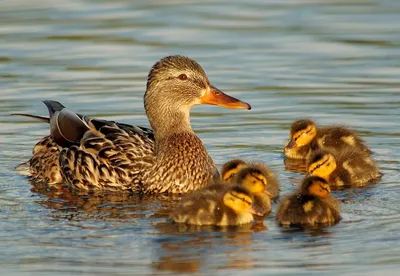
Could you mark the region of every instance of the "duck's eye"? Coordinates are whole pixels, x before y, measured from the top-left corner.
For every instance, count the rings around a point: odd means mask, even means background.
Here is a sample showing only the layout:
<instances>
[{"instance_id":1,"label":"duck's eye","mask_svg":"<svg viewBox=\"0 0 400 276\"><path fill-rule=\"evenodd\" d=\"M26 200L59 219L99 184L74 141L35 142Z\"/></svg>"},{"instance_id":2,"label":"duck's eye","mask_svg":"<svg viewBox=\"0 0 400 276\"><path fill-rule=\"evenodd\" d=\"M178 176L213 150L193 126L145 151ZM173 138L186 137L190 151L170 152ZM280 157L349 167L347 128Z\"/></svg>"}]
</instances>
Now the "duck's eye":
<instances>
[{"instance_id":1,"label":"duck's eye","mask_svg":"<svg viewBox=\"0 0 400 276\"><path fill-rule=\"evenodd\" d=\"M183 80L181 81L187 80L187 75L185 74L180 74L178 77L178 79Z\"/></svg>"}]
</instances>

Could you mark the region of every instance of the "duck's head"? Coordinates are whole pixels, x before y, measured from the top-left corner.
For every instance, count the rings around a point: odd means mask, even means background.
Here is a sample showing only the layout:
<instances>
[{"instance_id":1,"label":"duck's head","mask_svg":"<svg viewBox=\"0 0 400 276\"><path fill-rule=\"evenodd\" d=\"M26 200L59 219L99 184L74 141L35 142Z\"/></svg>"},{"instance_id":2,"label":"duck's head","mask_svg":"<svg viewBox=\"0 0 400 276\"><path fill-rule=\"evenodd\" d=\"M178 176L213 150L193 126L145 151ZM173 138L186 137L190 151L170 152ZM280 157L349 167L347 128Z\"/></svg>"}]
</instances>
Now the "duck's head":
<instances>
[{"instance_id":1,"label":"duck's head","mask_svg":"<svg viewBox=\"0 0 400 276\"><path fill-rule=\"evenodd\" d=\"M257 211L253 209L252 205L253 203L253 199L251 193L246 189L242 187L238 186L235 186L226 191L223 197L223 204L227 207L234 211L236 214L245 213L258 214L258 212Z\"/></svg>"},{"instance_id":2,"label":"duck's head","mask_svg":"<svg viewBox=\"0 0 400 276\"><path fill-rule=\"evenodd\" d=\"M296 121L291 125L290 134L290 138L287 144L284 149L285 153L286 155L286 153L290 154L290 151L294 151L299 148L310 144L315 137L317 133L317 128L315 124L312 120L307 119L303 119L301 120Z\"/></svg>"},{"instance_id":3,"label":"duck's head","mask_svg":"<svg viewBox=\"0 0 400 276\"><path fill-rule=\"evenodd\" d=\"M330 195L330 187L328 182L324 179L320 177L316 176L309 176L304 178L303 182L302 182L300 190L301 194L306 195L315 196L321 198L328 198Z\"/></svg>"},{"instance_id":4,"label":"duck's head","mask_svg":"<svg viewBox=\"0 0 400 276\"><path fill-rule=\"evenodd\" d=\"M237 109L251 109L249 104L227 95L212 85L202 67L196 62L188 57L176 55L177 56L168 56L163 58L152 67L148 75L146 92L144 98L145 109L150 122L155 131L162 125L167 125L168 128L185 121L189 122L189 112L191 108L196 105L203 104L217 105L228 108ZM171 125L168 121L175 120L176 123Z\"/></svg>"},{"instance_id":5,"label":"duck's head","mask_svg":"<svg viewBox=\"0 0 400 276\"><path fill-rule=\"evenodd\" d=\"M232 183L234 179L234 176L242 169L246 167L247 167L247 163L244 161L240 159L236 159L229 161L224 164L221 170L221 176L222 180L228 183Z\"/></svg>"},{"instance_id":6,"label":"duck's head","mask_svg":"<svg viewBox=\"0 0 400 276\"><path fill-rule=\"evenodd\" d=\"M245 188L255 195L266 195L271 197L272 195L267 189L268 183L267 178L263 171L257 168L252 167L248 167L239 171L239 172L236 178L237 184Z\"/></svg>"},{"instance_id":7,"label":"duck's head","mask_svg":"<svg viewBox=\"0 0 400 276\"><path fill-rule=\"evenodd\" d=\"M320 150L313 153L309 158L307 162L307 170L310 175L318 176L324 178L324 179L328 179L330 175L334 172L337 166L335 156L334 158L333 154L325 151Z\"/></svg>"}]
</instances>

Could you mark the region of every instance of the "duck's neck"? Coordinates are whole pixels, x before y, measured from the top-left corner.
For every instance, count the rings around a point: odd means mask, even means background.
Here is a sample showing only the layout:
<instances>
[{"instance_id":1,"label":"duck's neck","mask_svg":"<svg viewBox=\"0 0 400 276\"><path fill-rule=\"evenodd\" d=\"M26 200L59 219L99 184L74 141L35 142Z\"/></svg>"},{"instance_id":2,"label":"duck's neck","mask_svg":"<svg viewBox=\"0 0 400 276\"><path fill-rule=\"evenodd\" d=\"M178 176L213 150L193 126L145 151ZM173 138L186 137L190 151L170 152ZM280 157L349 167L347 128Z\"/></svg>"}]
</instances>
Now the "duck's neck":
<instances>
[{"instance_id":1,"label":"duck's neck","mask_svg":"<svg viewBox=\"0 0 400 276\"><path fill-rule=\"evenodd\" d=\"M155 137L156 147L157 149L157 144L164 139L172 135L182 133L186 133L188 132L193 133L190 123L190 119L189 108L184 106L180 106L170 102L169 103L167 99L163 101L149 100L145 101L146 114L149 120L150 124L153 129Z\"/></svg>"}]
</instances>

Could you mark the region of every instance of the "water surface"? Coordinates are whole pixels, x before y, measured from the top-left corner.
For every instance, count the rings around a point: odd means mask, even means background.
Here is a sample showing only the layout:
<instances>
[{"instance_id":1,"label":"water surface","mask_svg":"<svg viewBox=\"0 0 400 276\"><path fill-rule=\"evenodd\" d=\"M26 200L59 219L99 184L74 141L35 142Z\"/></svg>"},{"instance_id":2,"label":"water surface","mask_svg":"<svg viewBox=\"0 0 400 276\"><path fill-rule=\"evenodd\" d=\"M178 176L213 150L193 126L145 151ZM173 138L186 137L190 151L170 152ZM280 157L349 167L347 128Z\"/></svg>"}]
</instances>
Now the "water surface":
<instances>
[{"instance_id":1,"label":"water surface","mask_svg":"<svg viewBox=\"0 0 400 276\"><path fill-rule=\"evenodd\" d=\"M0 272L9 275L106 275L137 274L144 275L197 274L223 275L234 273L243 275L331 273L364 274L395 274L400 267L400 189L399 178L400 134L399 129L400 105L400 3L396 0L339 1L331 0L255 1L151 1L18 0L0 2L0 230ZM148 70L159 58L171 54L185 54L198 61L205 69L212 83L224 91L252 104L252 111L228 110L211 106L195 107L192 112L192 125L205 144L218 166L227 160L238 157L264 161L279 175L283 195L294 190L302 174L286 170L281 152L292 120L311 116L320 124L345 124L358 130L371 147L384 176L380 184L334 193L342 201L343 221L333 227L301 231L281 228L276 225L273 214L262 222L267 228L260 226L235 229L188 229L169 224L166 219L168 203L161 199L139 199L133 196L111 196L91 198L75 196L61 189L32 185L26 178L15 173L14 167L29 158L33 144L49 132L48 125L22 118L10 117L9 113L20 112L46 115L47 111L41 101L47 99L58 100L76 112L139 125L148 125L143 109L142 99Z\"/></svg>"}]
</instances>

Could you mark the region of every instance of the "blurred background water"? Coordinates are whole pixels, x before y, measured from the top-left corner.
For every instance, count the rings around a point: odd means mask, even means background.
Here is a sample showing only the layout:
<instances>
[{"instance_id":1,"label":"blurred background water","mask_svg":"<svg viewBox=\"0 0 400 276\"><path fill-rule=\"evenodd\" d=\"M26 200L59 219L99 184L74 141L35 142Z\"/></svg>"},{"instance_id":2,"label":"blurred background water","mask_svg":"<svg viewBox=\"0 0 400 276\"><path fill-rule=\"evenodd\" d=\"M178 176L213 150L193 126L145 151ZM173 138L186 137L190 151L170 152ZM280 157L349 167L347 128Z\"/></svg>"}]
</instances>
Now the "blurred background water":
<instances>
[{"instance_id":1,"label":"blurred background water","mask_svg":"<svg viewBox=\"0 0 400 276\"><path fill-rule=\"evenodd\" d=\"M400 105L400 2L396 0L365 0L195 1L173 0L158 1L98 0L2 0L0 4L0 193L0 271L6 275L111 275L132 274L143 275L194 274L224 275L235 272L243 275L331 273L362 274L397 274L400 267L400 191L399 176L400 134L399 129ZM224 91L252 104L252 111L228 110L210 106L196 107L192 112L192 125L205 144L218 166L228 159L237 157L266 161L280 177L283 195L293 190L301 178L301 174L285 170L281 152L291 122L297 118L312 117L320 124L345 124L358 130L374 151L374 156L385 175L380 184L354 189L334 193L342 200L343 221L333 227L301 231L281 228L276 225L273 214L264 221L267 228L251 228L229 229L223 231L183 229L167 223L164 200L142 200L131 196L94 198L72 196L60 190L32 185L26 178L15 173L14 167L30 157L32 146L49 131L48 125L7 115L16 112L46 115L47 111L41 101L47 99L58 100L76 112L139 125L148 125L143 109L142 99L148 70L159 58L172 54L189 55L204 67L212 83Z\"/></svg>"}]
</instances>

